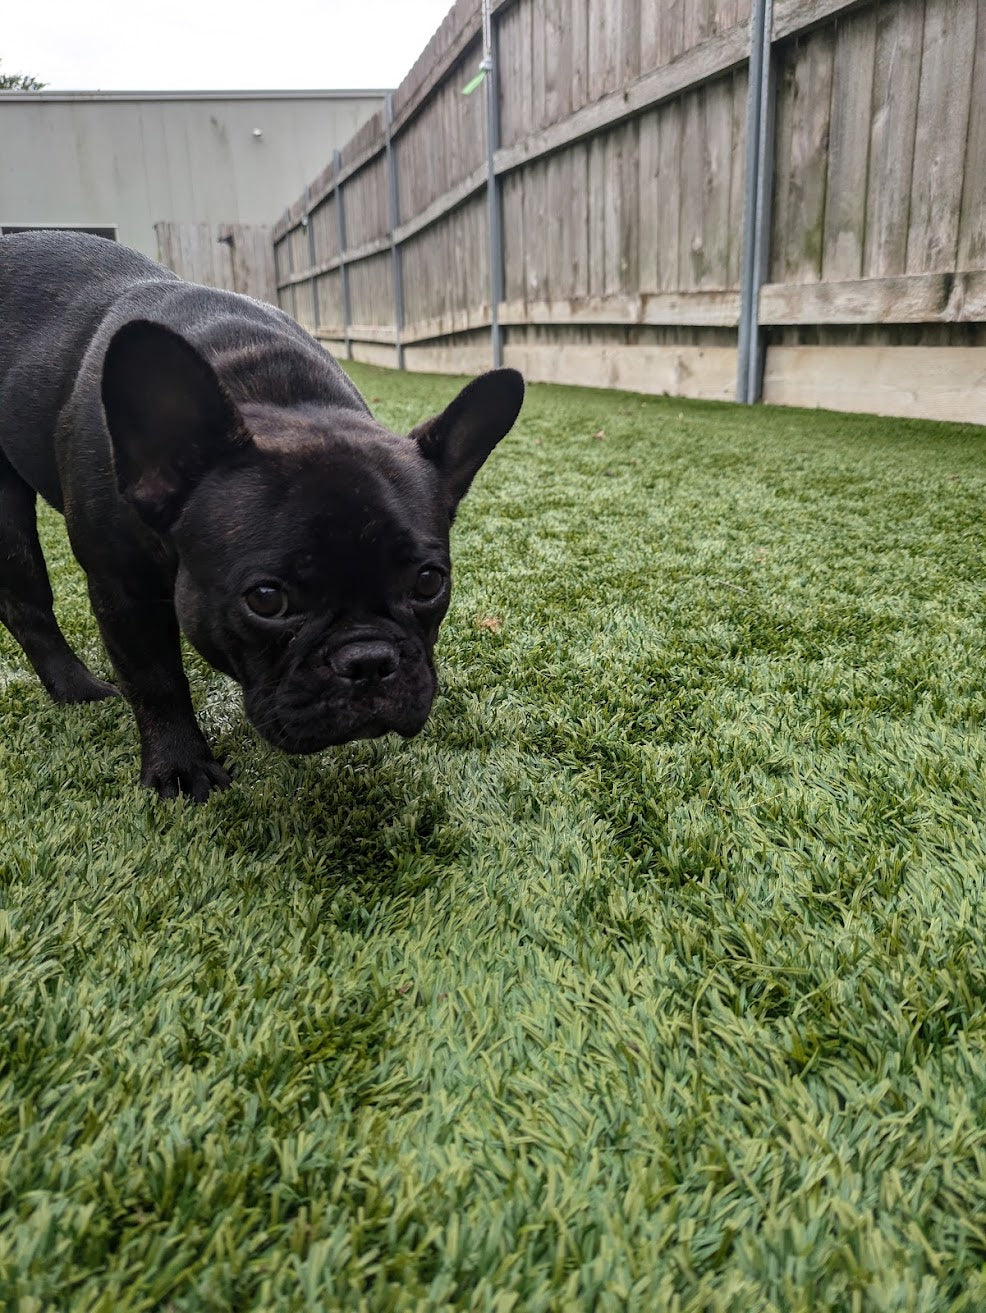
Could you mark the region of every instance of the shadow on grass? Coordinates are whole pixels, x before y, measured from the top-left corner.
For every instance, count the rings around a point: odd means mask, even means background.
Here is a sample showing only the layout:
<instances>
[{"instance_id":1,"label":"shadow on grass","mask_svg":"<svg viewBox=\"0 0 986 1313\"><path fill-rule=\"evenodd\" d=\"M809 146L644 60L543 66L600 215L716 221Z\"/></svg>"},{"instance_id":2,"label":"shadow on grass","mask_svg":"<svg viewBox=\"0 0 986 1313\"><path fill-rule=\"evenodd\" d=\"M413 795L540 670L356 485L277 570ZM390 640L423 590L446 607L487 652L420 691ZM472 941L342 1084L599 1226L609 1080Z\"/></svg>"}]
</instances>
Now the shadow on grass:
<instances>
[{"instance_id":1,"label":"shadow on grass","mask_svg":"<svg viewBox=\"0 0 986 1313\"><path fill-rule=\"evenodd\" d=\"M263 861L273 877L297 879L318 890L343 889L369 913L376 902L420 893L462 858L466 842L464 830L452 820L432 752L391 740L343 745L309 757L288 757L264 745L245 723L221 738L218 747L235 767L231 790L210 800L204 810L213 810L212 838L234 860L246 853ZM293 857L289 871L281 865L286 851Z\"/></svg>"}]
</instances>

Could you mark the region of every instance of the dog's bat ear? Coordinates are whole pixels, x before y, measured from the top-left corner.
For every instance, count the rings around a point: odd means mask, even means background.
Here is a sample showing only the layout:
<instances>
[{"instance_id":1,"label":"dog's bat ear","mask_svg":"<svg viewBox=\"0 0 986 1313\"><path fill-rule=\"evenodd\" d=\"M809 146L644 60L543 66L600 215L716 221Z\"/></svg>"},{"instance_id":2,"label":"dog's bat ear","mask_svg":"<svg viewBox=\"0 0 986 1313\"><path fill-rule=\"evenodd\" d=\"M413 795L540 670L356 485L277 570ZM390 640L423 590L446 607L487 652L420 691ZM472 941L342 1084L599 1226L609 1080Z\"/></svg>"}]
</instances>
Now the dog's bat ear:
<instances>
[{"instance_id":1,"label":"dog's bat ear","mask_svg":"<svg viewBox=\"0 0 986 1313\"><path fill-rule=\"evenodd\" d=\"M520 411L524 396L524 380L519 372L508 368L488 372L471 381L443 412L417 427L410 435L417 443L422 455L437 467L441 475L451 518L475 476L495 446L511 429Z\"/></svg>"},{"instance_id":2,"label":"dog's bat ear","mask_svg":"<svg viewBox=\"0 0 986 1313\"><path fill-rule=\"evenodd\" d=\"M182 336L153 321L134 320L121 327L112 338L105 354L102 377L102 400L112 447L119 490L150 525L161 532L172 526L192 488L207 470L237 450L247 449L252 440L236 407L209 364Z\"/></svg>"}]
</instances>

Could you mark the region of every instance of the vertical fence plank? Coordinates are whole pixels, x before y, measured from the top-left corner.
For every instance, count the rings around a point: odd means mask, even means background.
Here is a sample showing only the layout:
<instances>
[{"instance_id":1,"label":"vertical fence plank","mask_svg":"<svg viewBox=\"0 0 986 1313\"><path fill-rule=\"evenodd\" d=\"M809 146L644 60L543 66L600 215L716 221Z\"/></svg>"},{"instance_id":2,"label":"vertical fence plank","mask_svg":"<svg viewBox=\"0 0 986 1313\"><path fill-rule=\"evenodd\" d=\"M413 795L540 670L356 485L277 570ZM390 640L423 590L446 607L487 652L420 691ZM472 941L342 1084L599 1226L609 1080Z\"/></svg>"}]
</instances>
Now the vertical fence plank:
<instances>
[{"instance_id":1,"label":"vertical fence plank","mask_svg":"<svg viewBox=\"0 0 986 1313\"><path fill-rule=\"evenodd\" d=\"M729 30L741 21L738 0L715 0L712 18L712 29L716 34Z\"/></svg>"},{"instance_id":2,"label":"vertical fence plank","mask_svg":"<svg viewBox=\"0 0 986 1313\"><path fill-rule=\"evenodd\" d=\"M603 220L603 263L601 287L603 295L614 295L622 290L621 252L622 248L621 235L624 199L622 191L624 146L622 129L615 129L602 136L604 174L608 181L604 191Z\"/></svg>"},{"instance_id":3,"label":"vertical fence plank","mask_svg":"<svg viewBox=\"0 0 986 1313\"><path fill-rule=\"evenodd\" d=\"M679 257L678 288L692 290L700 286L704 277L706 256L704 247L703 214L705 183L704 151L705 133L704 99L701 90L688 92L682 99L681 162L679 175L680 199Z\"/></svg>"},{"instance_id":4,"label":"vertical fence plank","mask_svg":"<svg viewBox=\"0 0 986 1313\"><path fill-rule=\"evenodd\" d=\"M639 122L638 143L638 205L637 228L639 284L641 293L656 292L658 288L659 246L659 215L660 193L659 173L660 149L660 126L659 111L652 110L642 116Z\"/></svg>"},{"instance_id":5,"label":"vertical fence plank","mask_svg":"<svg viewBox=\"0 0 986 1313\"><path fill-rule=\"evenodd\" d=\"M986 269L986 206L983 194L986 187L986 11L979 5L975 47L975 56L968 141L964 165L965 182L960 227L958 265L960 269Z\"/></svg>"},{"instance_id":6,"label":"vertical fence plank","mask_svg":"<svg viewBox=\"0 0 986 1313\"><path fill-rule=\"evenodd\" d=\"M739 288L741 279L742 241L744 214L745 164L747 145L747 131L748 71L734 73L732 80L731 141L730 149L732 158L729 203L729 250L725 285L730 288Z\"/></svg>"},{"instance_id":7,"label":"vertical fence plank","mask_svg":"<svg viewBox=\"0 0 986 1313\"><path fill-rule=\"evenodd\" d=\"M683 50L690 50L702 44L712 32L713 28L715 0L687 0L684 9L682 46Z\"/></svg>"},{"instance_id":8,"label":"vertical fence plank","mask_svg":"<svg viewBox=\"0 0 986 1313\"><path fill-rule=\"evenodd\" d=\"M638 292L640 277L637 219L639 214L639 120L632 120L621 129L624 140L621 180L620 248L621 292L632 294Z\"/></svg>"},{"instance_id":9,"label":"vertical fence plank","mask_svg":"<svg viewBox=\"0 0 986 1313\"><path fill-rule=\"evenodd\" d=\"M574 296L575 241L578 224L579 203L573 180L574 154L570 150L559 154L555 163L556 190L553 197L549 192L549 201L555 222L555 233L552 240L557 249L556 285L559 297L570 299ZM560 206L560 214L555 215L555 206Z\"/></svg>"},{"instance_id":10,"label":"vertical fence plank","mask_svg":"<svg viewBox=\"0 0 986 1313\"><path fill-rule=\"evenodd\" d=\"M640 51L640 65L642 73L655 69L662 62L661 53L661 27L662 5L645 0L640 9L639 43Z\"/></svg>"},{"instance_id":11,"label":"vertical fence plank","mask_svg":"<svg viewBox=\"0 0 986 1313\"><path fill-rule=\"evenodd\" d=\"M511 67L511 92L517 118L517 136L522 137L528 134L535 122L533 100L532 52L534 0L519 0L515 7L517 18L516 41L514 58L515 62Z\"/></svg>"},{"instance_id":12,"label":"vertical fence plank","mask_svg":"<svg viewBox=\"0 0 986 1313\"><path fill-rule=\"evenodd\" d=\"M587 191L588 247L587 291L590 296L600 296L604 294L605 260L605 210L608 181L606 171L606 155L605 140L603 136L595 136L588 143Z\"/></svg>"},{"instance_id":13,"label":"vertical fence plank","mask_svg":"<svg viewBox=\"0 0 986 1313\"><path fill-rule=\"evenodd\" d=\"M869 149L870 164L867 191L867 225L863 253L863 274L870 279L904 272L907 262L907 216L909 212L915 131L918 124L918 88L920 76L920 49L924 27L924 0L908 0L900 5L881 5L877 15L876 49L873 72L873 107Z\"/></svg>"},{"instance_id":14,"label":"vertical fence plank","mask_svg":"<svg viewBox=\"0 0 986 1313\"><path fill-rule=\"evenodd\" d=\"M617 85L626 85L640 75L642 66L641 59L641 6L650 7L652 0L623 0L619 34L620 47L617 74Z\"/></svg>"},{"instance_id":15,"label":"vertical fence plank","mask_svg":"<svg viewBox=\"0 0 986 1313\"><path fill-rule=\"evenodd\" d=\"M546 239L546 214L545 189L547 162L539 159L524 169L525 288L525 299L529 304L544 299L544 286Z\"/></svg>"},{"instance_id":16,"label":"vertical fence plank","mask_svg":"<svg viewBox=\"0 0 986 1313\"><path fill-rule=\"evenodd\" d=\"M572 283L573 295L576 299L588 297L590 290L590 255L589 144L581 141L572 152L572 198L573 235L572 244L573 256Z\"/></svg>"},{"instance_id":17,"label":"vertical fence plank","mask_svg":"<svg viewBox=\"0 0 986 1313\"><path fill-rule=\"evenodd\" d=\"M681 170L682 138L682 103L680 98L658 110L660 135L659 154L659 181L657 201L659 215L658 268L658 291L672 291L681 288L679 255L682 241Z\"/></svg>"},{"instance_id":18,"label":"vertical fence plank","mask_svg":"<svg viewBox=\"0 0 986 1313\"><path fill-rule=\"evenodd\" d=\"M545 277L542 295L549 299L563 298L566 281L564 272L565 252L564 238L565 218L569 200L564 184L562 155L557 154L549 157L546 163L546 201L545 224L546 231L545 254Z\"/></svg>"},{"instance_id":19,"label":"vertical fence plank","mask_svg":"<svg viewBox=\"0 0 986 1313\"><path fill-rule=\"evenodd\" d=\"M823 271L826 278L835 280L861 277L865 232L867 187L876 41L876 12L869 10L840 22L836 36L831 103L832 107L828 141L828 168L823 246Z\"/></svg>"},{"instance_id":20,"label":"vertical fence plank","mask_svg":"<svg viewBox=\"0 0 986 1313\"><path fill-rule=\"evenodd\" d=\"M698 287L721 288L728 286L728 274L731 219L730 200L733 163L733 87L731 79L719 79L702 88L700 95L704 103L704 124L702 227L703 267L698 280Z\"/></svg>"},{"instance_id":21,"label":"vertical fence plank","mask_svg":"<svg viewBox=\"0 0 986 1313\"><path fill-rule=\"evenodd\" d=\"M555 52L547 47L546 8L543 2L539 0L536 4L530 3L529 7L531 16L531 66L530 70L531 88L531 115L528 126L528 131L545 126L548 119L547 111L549 70L549 63L553 63Z\"/></svg>"},{"instance_id":22,"label":"vertical fence plank","mask_svg":"<svg viewBox=\"0 0 986 1313\"><path fill-rule=\"evenodd\" d=\"M592 0L570 0L570 18L572 34L572 110L575 111L585 106L589 100L588 68L589 64L590 30L589 7Z\"/></svg>"},{"instance_id":23,"label":"vertical fence plank","mask_svg":"<svg viewBox=\"0 0 986 1313\"><path fill-rule=\"evenodd\" d=\"M524 132L520 123L515 54L519 21L519 11L516 4L507 8L498 18L498 47L502 73L499 84L499 117L501 146L514 145Z\"/></svg>"},{"instance_id":24,"label":"vertical fence plank","mask_svg":"<svg viewBox=\"0 0 986 1313\"><path fill-rule=\"evenodd\" d=\"M927 0L918 109L907 252L907 272L923 272L953 269L958 240L963 164L966 150L976 32L976 0Z\"/></svg>"},{"instance_id":25,"label":"vertical fence plank","mask_svg":"<svg viewBox=\"0 0 986 1313\"><path fill-rule=\"evenodd\" d=\"M541 57L544 62L545 103L541 121L543 125L557 123L572 112L572 50L574 35L573 24L569 15L569 5L563 0L544 0L541 33Z\"/></svg>"},{"instance_id":26,"label":"vertical fence plank","mask_svg":"<svg viewBox=\"0 0 986 1313\"><path fill-rule=\"evenodd\" d=\"M665 0L664 4L660 5L661 15L660 29L661 33L659 64L668 64L685 49L684 26L684 16L688 0Z\"/></svg>"},{"instance_id":27,"label":"vertical fence plank","mask_svg":"<svg viewBox=\"0 0 986 1313\"><path fill-rule=\"evenodd\" d=\"M831 108L834 50L834 35L831 28L823 28L796 44L791 52L793 77L790 87L790 156L785 160L777 159L779 185L787 188L786 229L781 235L780 253L784 279L793 282L817 281L821 278L827 171L827 143Z\"/></svg>"},{"instance_id":28,"label":"vertical fence plank","mask_svg":"<svg viewBox=\"0 0 986 1313\"><path fill-rule=\"evenodd\" d=\"M525 299L524 272L525 266L523 208L523 173L519 170L505 176L502 183L505 298L508 302L519 302Z\"/></svg>"},{"instance_id":29,"label":"vertical fence plank","mask_svg":"<svg viewBox=\"0 0 986 1313\"><path fill-rule=\"evenodd\" d=\"M617 83L621 0L590 0L589 9L588 88L589 100L594 101L615 88Z\"/></svg>"}]
</instances>

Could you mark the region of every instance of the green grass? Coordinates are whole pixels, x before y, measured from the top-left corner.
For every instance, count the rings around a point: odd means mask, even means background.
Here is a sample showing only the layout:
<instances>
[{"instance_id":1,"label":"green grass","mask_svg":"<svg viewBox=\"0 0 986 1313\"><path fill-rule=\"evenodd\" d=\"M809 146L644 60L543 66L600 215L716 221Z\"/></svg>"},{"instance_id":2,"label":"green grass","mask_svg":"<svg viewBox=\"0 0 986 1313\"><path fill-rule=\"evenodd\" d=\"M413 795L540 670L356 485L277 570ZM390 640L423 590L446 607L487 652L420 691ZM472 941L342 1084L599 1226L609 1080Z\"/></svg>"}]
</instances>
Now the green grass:
<instances>
[{"instance_id":1,"label":"green grass","mask_svg":"<svg viewBox=\"0 0 986 1313\"><path fill-rule=\"evenodd\" d=\"M353 745L303 760L278 756L245 725L234 686L190 660L194 693L209 736L236 766L234 787L202 808L155 803L137 787L135 732L125 706L51 707L7 635L0 638L0 790L0 1307L16 1310L615 1310L719 1312L986 1309L986 560L986 433L976 429L532 387L520 424L483 470L454 530L455 598L439 644L444 690L419 740ZM384 420L406 429L452 396L455 382L353 369ZM43 519L61 616L73 642L106 669L59 520Z\"/></svg>"}]
</instances>

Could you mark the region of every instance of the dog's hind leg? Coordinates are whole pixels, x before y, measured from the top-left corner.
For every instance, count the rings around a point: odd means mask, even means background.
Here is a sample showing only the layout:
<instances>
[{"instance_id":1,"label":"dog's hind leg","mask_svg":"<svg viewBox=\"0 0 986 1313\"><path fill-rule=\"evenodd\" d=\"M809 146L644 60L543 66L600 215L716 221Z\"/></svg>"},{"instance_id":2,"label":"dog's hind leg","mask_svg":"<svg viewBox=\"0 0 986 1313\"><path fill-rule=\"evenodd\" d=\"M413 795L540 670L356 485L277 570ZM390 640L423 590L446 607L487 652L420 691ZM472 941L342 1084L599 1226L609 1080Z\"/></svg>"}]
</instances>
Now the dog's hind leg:
<instances>
[{"instance_id":1,"label":"dog's hind leg","mask_svg":"<svg viewBox=\"0 0 986 1313\"><path fill-rule=\"evenodd\" d=\"M70 647L59 627L53 611L53 597L36 526L36 494L20 477L6 459L0 454L0 619L23 649L41 681L54 701L64 703L93 701L117 694L112 685L95 678Z\"/></svg>"}]
</instances>

